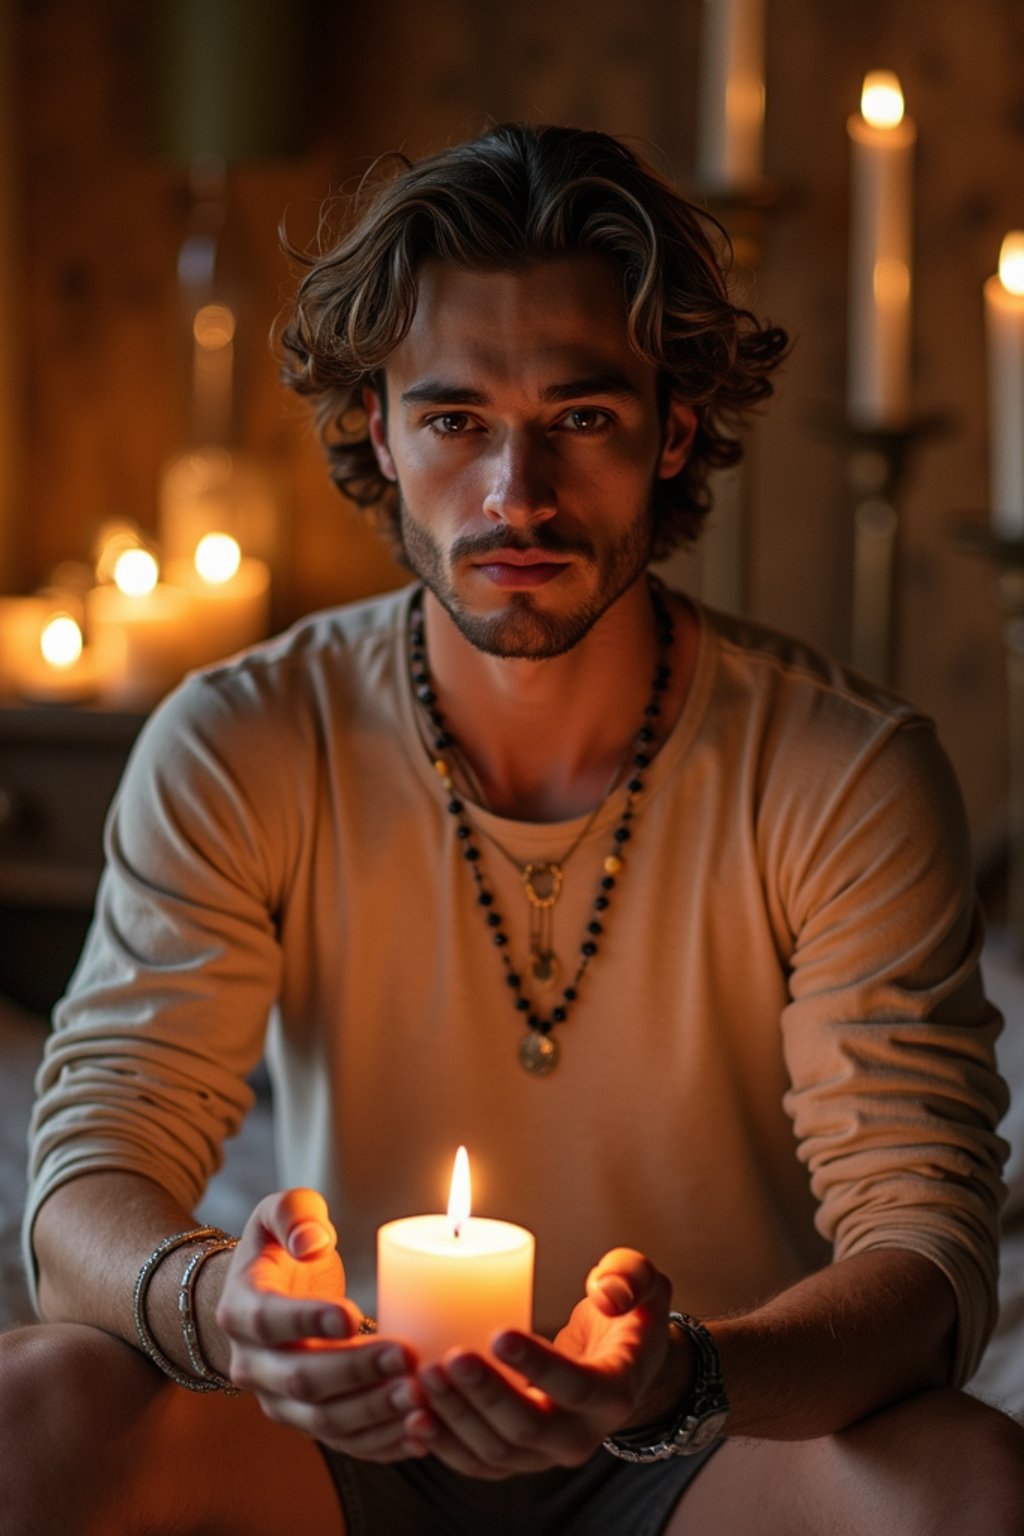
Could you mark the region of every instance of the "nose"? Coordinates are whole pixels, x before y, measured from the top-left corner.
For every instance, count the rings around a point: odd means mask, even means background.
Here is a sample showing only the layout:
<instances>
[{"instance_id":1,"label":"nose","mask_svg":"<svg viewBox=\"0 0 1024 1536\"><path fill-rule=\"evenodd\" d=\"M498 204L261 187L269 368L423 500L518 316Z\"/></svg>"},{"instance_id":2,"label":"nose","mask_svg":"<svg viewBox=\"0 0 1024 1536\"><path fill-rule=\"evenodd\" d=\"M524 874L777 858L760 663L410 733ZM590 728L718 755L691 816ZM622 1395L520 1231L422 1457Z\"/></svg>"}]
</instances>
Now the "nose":
<instances>
[{"instance_id":1,"label":"nose","mask_svg":"<svg viewBox=\"0 0 1024 1536\"><path fill-rule=\"evenodd\" d=\"M483 504L483 511L489 520L523 528L553 518L557 512L557 500L545 447L527 433L508 433L489 461L490 482Z\"/></svg>"}]
</instances>

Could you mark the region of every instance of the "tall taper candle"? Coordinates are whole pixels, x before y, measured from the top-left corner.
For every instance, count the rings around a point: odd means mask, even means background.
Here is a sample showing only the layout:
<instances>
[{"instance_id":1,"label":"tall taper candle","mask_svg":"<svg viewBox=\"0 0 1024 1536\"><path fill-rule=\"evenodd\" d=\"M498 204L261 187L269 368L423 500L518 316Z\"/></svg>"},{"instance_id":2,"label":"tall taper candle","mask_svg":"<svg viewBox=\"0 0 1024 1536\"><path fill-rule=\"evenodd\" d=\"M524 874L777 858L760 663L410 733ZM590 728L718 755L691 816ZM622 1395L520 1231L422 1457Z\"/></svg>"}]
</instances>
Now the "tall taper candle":
<instances>
[{"instance_id":1,"label":"tall taper candle","mask_svg":"<svg viewBox=\"0 0 1024 1536\"><path fill-rule=\"evenodd\" d=\"M1009 232L1001 246L998 272L984 286L989 386L990 468L990 501L993 532L1004 537L1024 538L1024 231Z\"/></svg>"},{"instance_id":2,"label":"tall taper candle","mask_svg":"<svg viewBox=\"0 0 1024 1536\"><path fill-rule=\"evenodd\" d=\"M910 409L912 173L916 126L904 113L904 100L897 76L888 71L876 71L865 77L860 111L847 120L851 147L851 236L849 286L848 412L851 423L861 427L894 427L906 423Z\"/></svg>"},{"instance_id":3,"label":"tall taper candle","mask_svg":"<svg viewBox=\"0 0 1024 1536\"><path fill-rule=\"evenodd\" d=\"M757 182L762 176L764 104L764 0L704 0L701 63L697 173L700 184L709 191L741 190Z\"/></svg>"}]
</instances>

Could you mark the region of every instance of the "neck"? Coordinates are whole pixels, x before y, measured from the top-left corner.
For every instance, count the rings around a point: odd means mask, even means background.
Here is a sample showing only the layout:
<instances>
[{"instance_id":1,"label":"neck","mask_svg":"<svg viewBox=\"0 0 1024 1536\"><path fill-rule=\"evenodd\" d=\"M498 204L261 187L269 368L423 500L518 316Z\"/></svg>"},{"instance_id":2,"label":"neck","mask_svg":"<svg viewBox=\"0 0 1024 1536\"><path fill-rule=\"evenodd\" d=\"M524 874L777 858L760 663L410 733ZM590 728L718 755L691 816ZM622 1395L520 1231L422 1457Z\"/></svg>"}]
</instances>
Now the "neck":
<instances>
[{"instance_id":1,"label":"neck","mask_svg":"<svg viewBox=\"0 0 1024 1536\"><path fill-rule=\"evenodd\" d=\"M585 814L601 802L634 737L649 694L659 649L647 583L642 577L613 604L578 645L561 657L540 661L491 657L471 646L429 590L423 599L432 682L439 704L493 811L518 819L552 822ZM682 701L690 668L679 665L681 639L678 634L672 688L659 723L659 738L671 727ZM681 625L676 611L676 628L690 630L693 622Z\"/></svg>"}]
</instances>

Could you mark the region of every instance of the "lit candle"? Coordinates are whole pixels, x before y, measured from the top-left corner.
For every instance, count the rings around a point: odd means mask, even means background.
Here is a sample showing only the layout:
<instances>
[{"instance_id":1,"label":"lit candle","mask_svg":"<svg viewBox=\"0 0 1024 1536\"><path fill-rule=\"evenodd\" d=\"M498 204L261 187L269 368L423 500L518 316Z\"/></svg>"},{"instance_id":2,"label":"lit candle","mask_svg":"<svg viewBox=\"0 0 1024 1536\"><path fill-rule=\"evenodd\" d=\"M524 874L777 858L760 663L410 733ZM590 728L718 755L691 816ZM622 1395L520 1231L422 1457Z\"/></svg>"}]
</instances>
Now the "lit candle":
<instances>
[{"instance_id":1,"label":"lit candle","mask_svg":"<svg viewBox=\"0 0 1024 1536\"><path fill-rule=\"evenodd\" d=\"M27 666L33 666L40 653L39 644L42 630L53 609L53 604L40 596L2 596L0 600L0 692L14 692Z\"/></svg>"},{"instance_id":2,"label":"lit candle","mask_svg":"<svg viewBox=\"0 0 1024 1536\"><path fill-rule=\"evenodd\" d=\"M850 421L865 428L901 426L909 415L912 194L912 171L916 126L904 113L904 101L898 78L890 71L876 71L865 77L860 112L848 118L848 132L851 142L851 239L849 284L848 403Z\"/></svg>"},{"instance_id":3,"label":"lit candle","mask_svg":"<svg viewBox=\"0 0 1024 1536\"><path fill-rule=\"evenodd\" d=\"M222 659L266 636L269 624L270 570L264 561L243 557L238 543L231 535L215 532L204 535L197 545L192 562L174 561L167 563L168 582L187 591L194 601L192 626L193 660L196 665Z\"/></svg>"},{"instance_id":4,"label":"lit candle","mask_svg":"<svg viewBox=\"0 0 1024 1536\"><path fill-rule=\"evenodd\" d=\"M448 1213L410 1217L385 1224L378 1230L378 1323L382 1333L403 1339L415 1348L422 1364L437 1360L454 1347L487 1354L493 1335L510 1328L529 1331L532 1321L534 1238L528 1230L507 1222L471 1216L468 1159L464 1147L456 1155Z\"/></svg>"},{"instance_id":5,"label":"lit candle","mask_svg":"<svg viewBox=\"0 0 1024 1536\"><path fill-rule=\"evenodd\" d=\"M143 548L127 548L115 559L112 584L95 587L86 597L86 625L93 643L110 657L109 672L104 692L112 703L142 708L156 701L180 680L193 661L191 618L192 603L189 594L159 580L159 568L152 554Z\"/></svg>"},{"instance_id":6,"label":"lit candle","mask_svg":"<svg viewBox=\"0 0 1024 1536\"><path fill-rule=\"evenodd\" d=\"M698 179L706 189L720 191L751 186L761 178L765 91L764 86L764 0L704 0L698 147Z\"/></svg>"},{"instance_id":7,"label":"lit candle","mask_svg":"<svg viewBox=\"0 0 1024 1536\"><path fill-rule=\"evenodd\" d=\"M988 349L990 446L990 501L993 532L1003 537L1024 538L1024 230L1007 234L1000 250L998 273L989 278L984 287L984 296Z\"/></svg>"},{"instance_id":8,"label":"lit candle","mask_svg":"<svg viewBox=\"0 0 1024 1536\"><path fill-rule=\"evenodd\" d=\"M34 653L23 659L15 678L16 689L22 697L38 702L55 703L81 703L97 697L105 680L100 648L84 648L81 627L71 615L60 611L50 614L41 631Z\"/></svg>"}]
</instances>

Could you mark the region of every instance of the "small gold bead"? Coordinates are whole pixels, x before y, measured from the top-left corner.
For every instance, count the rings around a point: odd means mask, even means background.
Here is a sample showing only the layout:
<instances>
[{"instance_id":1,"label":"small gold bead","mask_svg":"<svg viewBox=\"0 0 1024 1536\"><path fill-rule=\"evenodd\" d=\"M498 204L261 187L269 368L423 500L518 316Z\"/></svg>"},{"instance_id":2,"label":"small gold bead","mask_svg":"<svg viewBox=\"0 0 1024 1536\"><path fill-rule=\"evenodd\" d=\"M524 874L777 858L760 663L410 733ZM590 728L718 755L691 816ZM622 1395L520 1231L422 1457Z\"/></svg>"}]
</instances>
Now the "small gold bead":
<instances>
[{"instance_id":1,"label":"small gold bead","mask_svg":"<svg viewBox=\"0 0 1024 1536\"><path fill-rule=\"evenodd\" d=\"M435 770L442 779L444 779L450 776L450 767L444 759L439 758L434 760L433 766Z\"/></svg>"},{"instance_id":2,"label":"small gold bead","mask_svg":"<svg viewBox=\"0 0 1024 1536\"><path fill-rule=\"evenodd\" d=\"M454 790L454 780L450 777L445 777L442 782L445 789L450 792Z\"/></svg>"},{"instance_id":3,"label":"small gold bead","mask_svg":"<svg viewBox=\"0 0 1024 1536\"><path fill-rule=\"evenodd\" d=\"M605 858L603 868L608 875L616 875L622 870L623 862L619 856L615 855L610 855Z\"/></svg>"}]
</instances>

